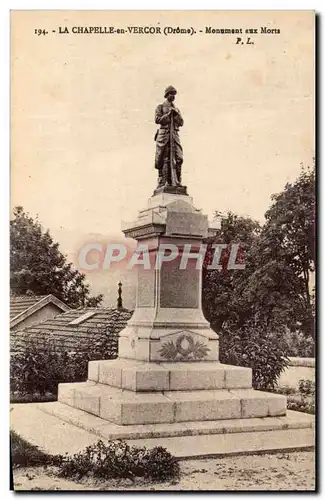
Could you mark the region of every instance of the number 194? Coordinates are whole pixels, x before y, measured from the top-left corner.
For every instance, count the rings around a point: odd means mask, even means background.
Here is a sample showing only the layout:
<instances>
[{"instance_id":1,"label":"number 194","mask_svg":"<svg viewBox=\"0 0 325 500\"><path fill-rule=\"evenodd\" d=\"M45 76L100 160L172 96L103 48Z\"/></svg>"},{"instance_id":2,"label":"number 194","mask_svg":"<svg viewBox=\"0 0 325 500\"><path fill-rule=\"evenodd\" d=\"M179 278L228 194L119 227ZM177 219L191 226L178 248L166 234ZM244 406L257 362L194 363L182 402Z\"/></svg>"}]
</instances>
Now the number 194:
<instances>
[{"instance_id":1,"label":"number 194","mask_svg":"<svg viewBox=\"0 0 325 500\"><path fill-rule=\"evenodd\" d=\"M49 33L44 29L35 29L34 32L34 33L39 36L41 35L45 35Z\"/></svg>"}]
</instances>

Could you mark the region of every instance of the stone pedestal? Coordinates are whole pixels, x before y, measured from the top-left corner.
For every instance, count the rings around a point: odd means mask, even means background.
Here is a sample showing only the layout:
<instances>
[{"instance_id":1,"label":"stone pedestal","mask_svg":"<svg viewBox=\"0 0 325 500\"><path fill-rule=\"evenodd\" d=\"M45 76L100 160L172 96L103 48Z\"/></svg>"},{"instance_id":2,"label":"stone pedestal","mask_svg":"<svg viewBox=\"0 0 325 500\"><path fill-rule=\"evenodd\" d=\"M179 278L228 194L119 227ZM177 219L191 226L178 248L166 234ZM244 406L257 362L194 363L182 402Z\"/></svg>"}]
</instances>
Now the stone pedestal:
<instances>
[{"instance_id":1,"label":"stone pedestal","mask_svg":"<svg viewBox=\"0 0 325 500\"><path fill-rule=\"evenodd\" d=\"M115 360L90 361L87 383L59 384L58 403L41 405L41 409L66 421L105 438L122 438L130 440L149 439L151 445L162 444L177 450L177 439L185 436L198 437L197 448L192 454L203 455L212 449L201 436L223 434L230 436L222 440L227 453L238 451L231 437L232 433L247 433L252 448L261 450L274 449L274 431L286 433L291 429L311 427L310 421L301 423L296 417L286 418L286 396L252 390L252 369L221 364L218 355L218 335L212 330L203 315L201 307L201 265L196 266L197 259L189 259L183 270L181 262L188 252L199 254L201 241L214 230L209 226L207 217L194 207L192 198L186 194L168 193L162 191L153 196L134 222L123 224L124 235L137 239L139 251L149 248L149 255L143 256L148 265L138 265L137 299L134 314L119 337L119 358ZM174 244L179 255L177 259L163 260L161 250L165 250ZM295 437L291 446L300 446ZM286 443L291 439L286 435Z\"/></svg>"},{"instance_id":2,"label":"stone pedestal","mask_svg":"<svg viewBox=\"0 0 325 500\"><path fill-rule=\"evenodd\" d=\"M123 229L124 235L137 239L139 249L149 250L150 269L145 269L143 265L138 265L138 276L136 306L134 313L126 329L120 333L119 346L119 357L147 361L218 361L218 336L210 327L203 315L201 307L201 270L200 261L202 257L200 251L203 238L207 237L209 229L207 217L194 207L192 197L163 192L149 199L147 208L141 211L135 221L124 225ZM172 260L162 261L171 258L162 255L177 247L178 256ZM192 253L196 258L189 258Z\"/></svg>"}]
</instances>

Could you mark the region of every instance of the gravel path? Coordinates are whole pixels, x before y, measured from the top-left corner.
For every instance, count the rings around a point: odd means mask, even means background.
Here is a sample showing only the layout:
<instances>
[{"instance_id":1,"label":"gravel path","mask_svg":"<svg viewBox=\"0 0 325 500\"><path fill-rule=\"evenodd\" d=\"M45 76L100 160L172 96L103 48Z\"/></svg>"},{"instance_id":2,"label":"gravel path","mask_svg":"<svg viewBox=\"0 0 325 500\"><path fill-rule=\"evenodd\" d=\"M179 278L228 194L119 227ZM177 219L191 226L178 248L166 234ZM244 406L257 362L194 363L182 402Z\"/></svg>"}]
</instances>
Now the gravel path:
<instances>
[{"instance_id":1,"label":"gravel path","mask_svg":"<svg viewBox=\"0 0 325 500\"><path fill-rule=\"evenodd\" d=\"M196 460L181 461L181 478L179 482L159 484L145 483L141 480L136 480L134 484L128 480L121 480L99 481L89 477L78 483L57 477L55 468L51 467L23 468L14 470L14 484L15 490L133 490L188 490L192 491L205 490L279 490L290 491L295 490L312 491L315 487L315 473L314 452L310 451L303 452L282 453L259 455L251 455L221 458L212 458Z\"/></svg>"}]
</instances>

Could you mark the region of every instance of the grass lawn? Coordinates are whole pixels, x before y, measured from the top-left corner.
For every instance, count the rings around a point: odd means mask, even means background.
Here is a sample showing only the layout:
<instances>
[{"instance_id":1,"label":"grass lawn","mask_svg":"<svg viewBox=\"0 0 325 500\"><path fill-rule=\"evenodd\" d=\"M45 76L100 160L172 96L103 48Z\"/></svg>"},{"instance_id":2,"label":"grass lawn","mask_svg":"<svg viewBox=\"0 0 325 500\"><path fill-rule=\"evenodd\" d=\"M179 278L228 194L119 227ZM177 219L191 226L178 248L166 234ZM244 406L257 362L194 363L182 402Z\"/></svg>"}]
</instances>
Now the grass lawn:
<instances>
[{"instance_id":1,"label":"grass lawn","mask_svg":"<svg viewBox=\"0 0 325 500\"><path fill-rule=\"evenodd\" d=\"M35 446L32 445L18 435L15 431L11 430L10 435L11 455L13 468L46 465L53 465L57 462L57 458L46 454L41 451Z\"/></svg>"}]
</instances>

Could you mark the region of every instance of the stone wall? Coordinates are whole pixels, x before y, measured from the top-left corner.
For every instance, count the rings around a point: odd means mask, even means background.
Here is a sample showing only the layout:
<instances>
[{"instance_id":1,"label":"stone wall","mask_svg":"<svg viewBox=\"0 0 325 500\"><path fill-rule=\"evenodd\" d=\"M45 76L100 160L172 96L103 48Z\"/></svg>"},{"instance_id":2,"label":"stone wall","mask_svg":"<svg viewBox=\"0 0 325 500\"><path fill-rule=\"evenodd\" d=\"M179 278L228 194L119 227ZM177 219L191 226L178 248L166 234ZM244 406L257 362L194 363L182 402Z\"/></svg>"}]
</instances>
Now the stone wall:
<instances>
[{"instance_id":1,"label":"stone wall","mask_svg":"<svg viewBox=\"0 0 325 500\"><path fill-rule=\"evenodd\" d=\"M315 358L306 358L290 357L290 364L287 368L281 375L278 384L279 387L287 386L298 389L299 384L299 380L304 379L315 381Z\"/></svg>"}]
</instances>

